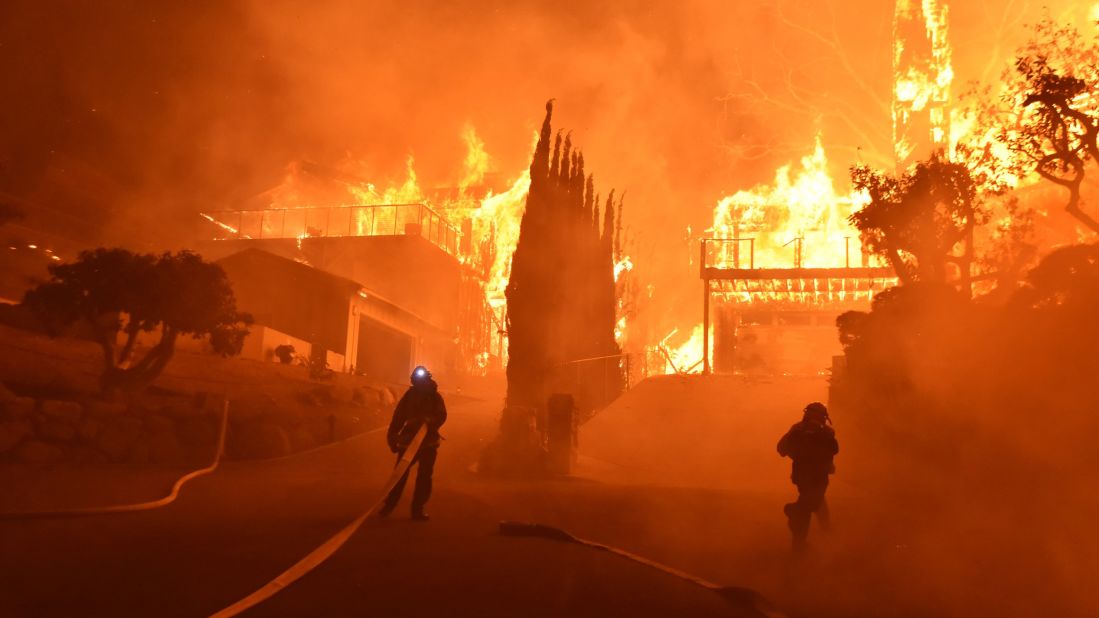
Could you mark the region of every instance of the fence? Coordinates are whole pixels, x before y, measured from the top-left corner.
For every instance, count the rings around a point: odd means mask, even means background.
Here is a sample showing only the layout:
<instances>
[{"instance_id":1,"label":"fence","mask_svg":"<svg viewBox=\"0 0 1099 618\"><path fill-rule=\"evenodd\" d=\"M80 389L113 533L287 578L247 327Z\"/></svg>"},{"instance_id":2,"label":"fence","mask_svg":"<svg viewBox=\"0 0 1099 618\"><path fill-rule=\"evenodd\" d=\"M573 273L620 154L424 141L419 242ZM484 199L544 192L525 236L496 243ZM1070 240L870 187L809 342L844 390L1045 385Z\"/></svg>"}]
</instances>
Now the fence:
<instances>
[{"instance_id":1,"label":"fence","mask_svg":"<svg viewBox=\"0 0 1099 618\"><path fill-rule=\"evenodd\" d=\"M618 354L567 361L561 365L564 380L570 384L572 392L578 403L582 408L593 411L604 407L632 386L632 363L630 354Z\"/></svg>"}]
</instances>

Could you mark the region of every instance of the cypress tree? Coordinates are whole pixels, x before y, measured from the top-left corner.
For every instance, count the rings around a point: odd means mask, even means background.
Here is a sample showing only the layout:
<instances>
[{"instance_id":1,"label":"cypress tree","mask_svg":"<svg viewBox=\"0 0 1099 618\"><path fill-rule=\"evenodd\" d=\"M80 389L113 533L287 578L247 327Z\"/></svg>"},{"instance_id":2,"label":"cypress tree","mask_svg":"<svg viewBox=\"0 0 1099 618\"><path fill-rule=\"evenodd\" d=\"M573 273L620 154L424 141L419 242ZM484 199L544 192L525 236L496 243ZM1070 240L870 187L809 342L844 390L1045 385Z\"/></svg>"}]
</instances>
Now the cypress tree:
<instances>
[{"instance_id":1,"label":"cypress tree","mask_svg":"<svg viewBox=\"0 0 1099 618\"><path fill-rule=\"evenodd\" d=\"M508 405L540 409L553 389L563 389L574 393L583 409L591 409L608 401L601 393L618 395L618 387L607 388L606 380L618 385L617 371L608 372L601 362L569 365L568 361L619 353L614 340L615 303L612 255L615 231L614 192L608 195L601 225L593 175L585 175L583 154L572 145L571 134L556 133L551 147L552 100L548 106L531 165L531 184L507 290L509 346L508 383Z\"/></svg>"},{"instance_id":2,"label":"cypress tree","mask_svg":"<svg viewBox=\"0 0 1099 618\"><path fill-rule=\"evenodd\" d=\"M545 222L548 218L547 190L550 186L550 156L552 100L546 103L546 112L530 167L531 182L521 223L519 237L512 259L509 282L504 294L507 300L506 328L508 333L507 399L508 405L537 406L536 396L539 388L538 371L544 363L544 326L539 318L539 305L542 293L542 284L546 277L545 260Z\"/></svg>"}]
</instances>

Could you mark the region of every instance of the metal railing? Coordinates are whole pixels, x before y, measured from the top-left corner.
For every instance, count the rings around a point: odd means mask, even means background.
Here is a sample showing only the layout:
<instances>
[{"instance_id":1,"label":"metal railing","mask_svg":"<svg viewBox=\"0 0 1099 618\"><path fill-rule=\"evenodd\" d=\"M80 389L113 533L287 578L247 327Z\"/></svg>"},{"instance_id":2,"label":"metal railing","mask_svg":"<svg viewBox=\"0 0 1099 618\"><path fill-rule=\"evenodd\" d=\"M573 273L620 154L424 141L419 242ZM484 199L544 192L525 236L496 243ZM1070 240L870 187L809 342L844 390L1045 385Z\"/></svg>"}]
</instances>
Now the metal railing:
<instances>
[{"instance_id":1,"label":"metal railing","mask_svg":"<svg viewBox=\"0 0 1099 618\"><path fill-rule=\"evenodd\" d=\"M626 353L565 361L560 365L575 397L580 404L588 407L594 412L603 408L631 387L632 383L631 355Z\"/></svg>"},{"instance_id":2,"label":"metal railing","mask_svg":"<svg viewBox=\"0 0 1099 618\"><path fill-rule=\"evenodd\" d=\"M703 269L720 264L726 266L730 265L734 268L742 268L742 262L744 258L742 246L746 242L748 246L747 268L755 269L755 237L745 238L704 238L701 242L701 250L700 267Z\"/></svg>"},{"instance_id":3,"label":"metal railing","mask_svg":"<svg viewBox=\"0 0 1099 618\"><path fill-rule=\"evenodd\" d=\"M453 256L458 253L460 231L438 212L425 203L405 204L355 205L228 211L215 211L207 215L216 228L215 239L289 239L413 235L421 236Z\"/></svg>"}]
</instances>

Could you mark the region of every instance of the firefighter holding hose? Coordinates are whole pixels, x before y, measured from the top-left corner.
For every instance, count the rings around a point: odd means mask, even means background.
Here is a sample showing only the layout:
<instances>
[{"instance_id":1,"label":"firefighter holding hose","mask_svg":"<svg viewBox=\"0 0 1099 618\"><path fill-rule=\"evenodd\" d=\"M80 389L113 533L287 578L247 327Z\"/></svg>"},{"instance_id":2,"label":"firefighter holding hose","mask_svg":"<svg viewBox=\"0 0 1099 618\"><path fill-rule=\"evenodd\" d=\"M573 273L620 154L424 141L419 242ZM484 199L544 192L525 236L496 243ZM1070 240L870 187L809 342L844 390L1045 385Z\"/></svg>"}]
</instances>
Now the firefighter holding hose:
<instances>
[{"instance_id":1,"label":"firefighter holding hose","mask_svg":"<svg viewBox=\"0 0 1099 618\"><path fill-rule=\"evenodd\" d=\"M430 517L423 511L432 491L432 475L441 439L439 429L448 418L444 401L430 372L424 366L417 366L411 374L411 386L397 404L387 432L387 442L390 450L397 454L399 462L420 428L426 424L427 432L412 461L418 467L411 508L411 518L416 521L427 521ZM382 518L388 516L398 503L411 470L411 464L387 496L379 513Z\"/></svg>"},{"instance_id":2,"label":"firefighter holding hose","mask_svg":"<svg viewBox=\"0 0 1099 618\"><path fill-rule=\"evenodd\" d=\"M816 513L821 526L827 527L829 523L825 496L830 474L834 473L833 457L838 453L839 448L826 406L819 402L812 402L804 408L802 421L793 425L777 444L778 455L792 458L792 481L798 489L798 501L784 505L784 509L792 535L794 552L799 554L805 550L812 515Z\"/></svg>"}]
</instances>

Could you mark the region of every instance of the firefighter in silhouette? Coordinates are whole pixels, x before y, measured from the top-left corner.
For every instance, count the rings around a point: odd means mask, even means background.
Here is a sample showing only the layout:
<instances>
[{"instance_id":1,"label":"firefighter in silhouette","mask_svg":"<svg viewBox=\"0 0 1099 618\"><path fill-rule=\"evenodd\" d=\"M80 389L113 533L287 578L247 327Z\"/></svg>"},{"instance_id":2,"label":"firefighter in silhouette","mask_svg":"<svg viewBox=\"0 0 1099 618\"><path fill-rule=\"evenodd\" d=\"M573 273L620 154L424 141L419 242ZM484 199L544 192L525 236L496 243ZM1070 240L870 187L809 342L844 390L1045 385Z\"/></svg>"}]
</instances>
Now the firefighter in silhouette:
<instances>
[{"instance_id":1,"label":"firefighter in silhouette","mask_svg":"<svg viewBox=\"0 0 1099 618\"><path fill-rule=\"evenodd\" d=\"M792 535L794 551L799 553L805 549L812 514L816 513L822 527L827 528L829 523L825 494L830 476L834 471L833 458L838 452L838 445L826 408L822 403L814 402L805 407L803 419L792 427L780 440L777 446L778 453L784 457L789 457L793 460L791 479L798 489L798 500L785 505L784 509Z\"/></svg>"},{"instance_id":2,"label":"firefighter in silhouette","mask_svg":"<svg viewBox=\"0 0 1099 618\"><path fill-rule=\"evenodd\" d=\"M443 399L438 392L438 386L427 369L419 365L411 374L411 386L397 404L387 434L388 447L398 456L398 462L410 445L421 426L427 425L427 432L412 462L418 469L412 500L411 515L413 520L424 521L430 519L424 510L432 489L432 475L441 438L438 430L446 421L447 413ZM398 503L411 471L411 464L387 496L379 515L386 518Z\"/></svg>"}]
</instances>

